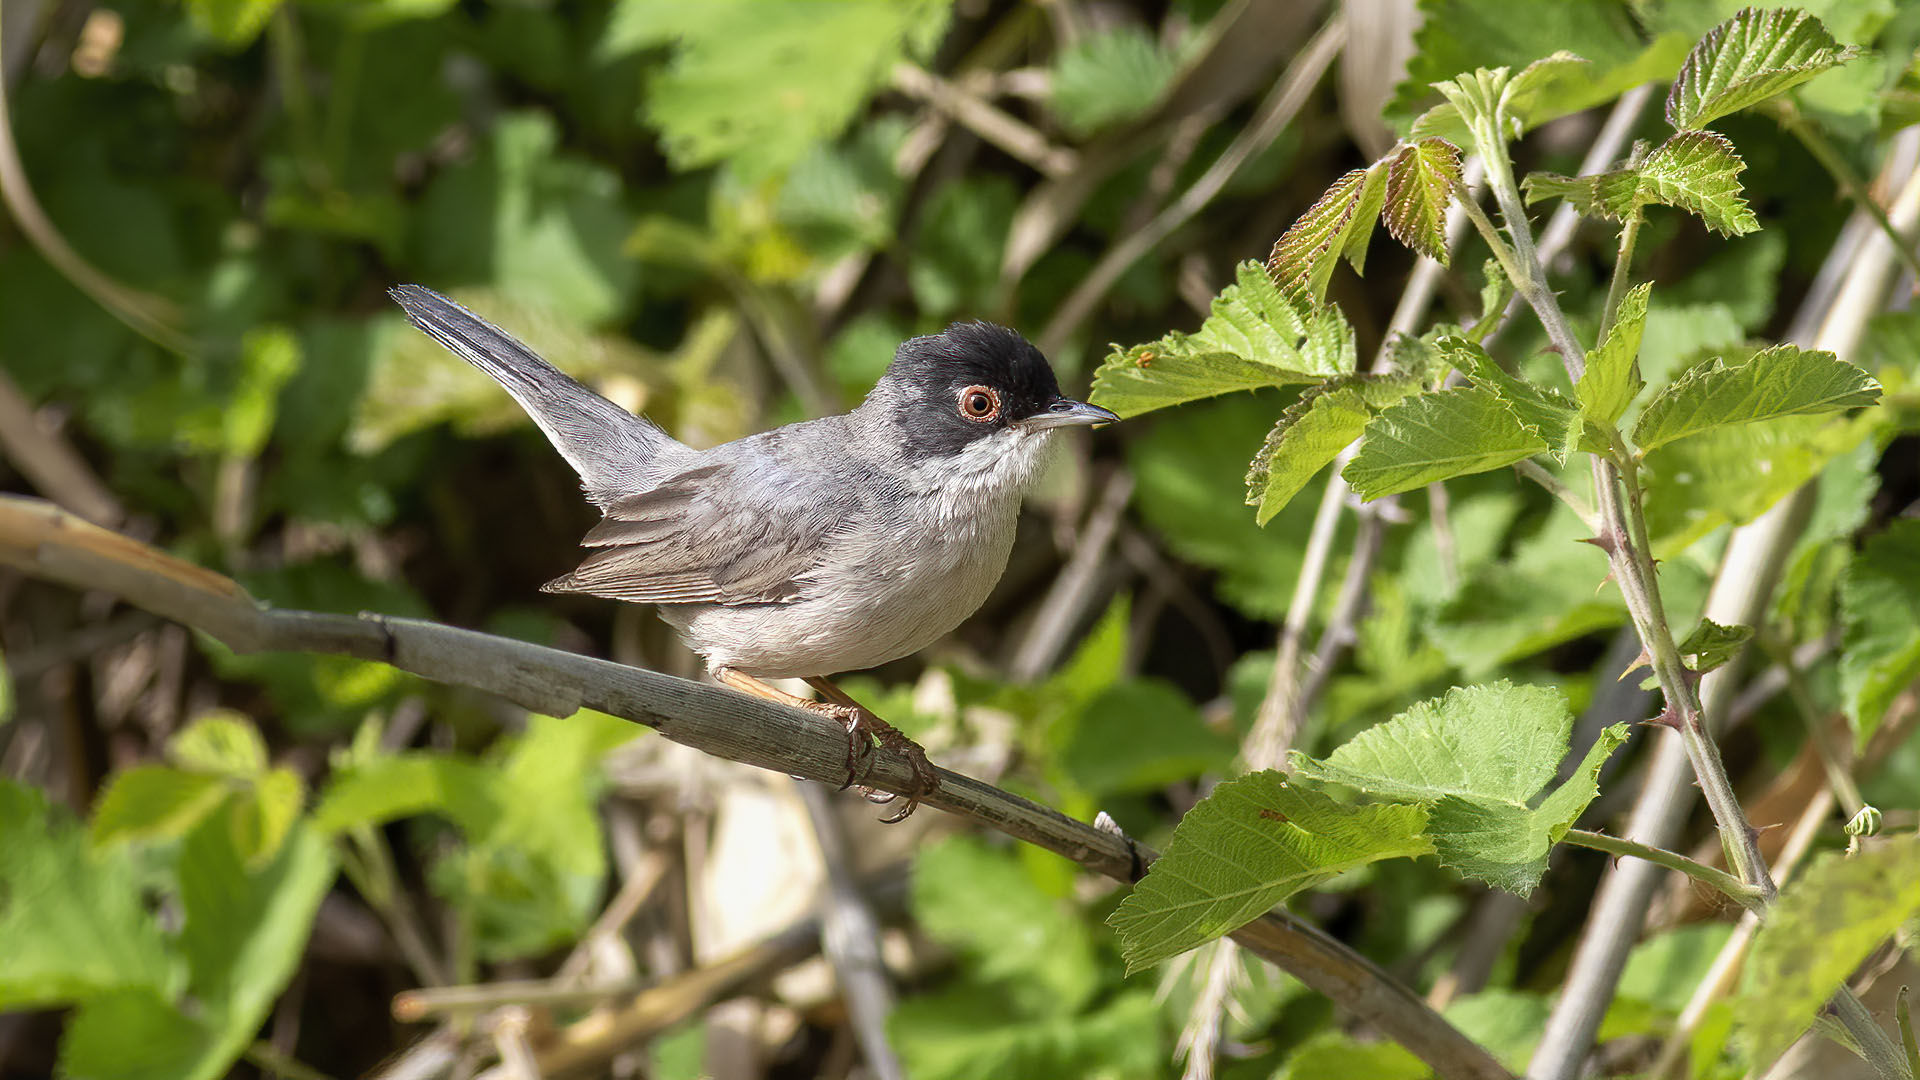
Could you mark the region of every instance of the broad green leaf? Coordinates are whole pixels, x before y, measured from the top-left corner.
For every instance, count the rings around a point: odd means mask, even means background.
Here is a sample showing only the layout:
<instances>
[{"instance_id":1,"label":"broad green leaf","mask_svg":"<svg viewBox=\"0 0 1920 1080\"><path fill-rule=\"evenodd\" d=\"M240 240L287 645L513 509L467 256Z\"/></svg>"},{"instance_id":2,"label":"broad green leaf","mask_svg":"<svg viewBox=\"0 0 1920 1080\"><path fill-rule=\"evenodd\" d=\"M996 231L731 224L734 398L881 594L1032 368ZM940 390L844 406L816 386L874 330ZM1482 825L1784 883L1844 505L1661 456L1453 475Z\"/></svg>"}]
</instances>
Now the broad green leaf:
<instances>
[{"instance_id":1,"label":"broad green leaf","mask_svg":"<svg viewBox=\"0 0 1920 1080\"><path fill-rule=\"evenodd\" d=\"M378 825L397 818L426 813L442 814L470 834L483 834L491 830L502 812L488 771L470 761L441 754L411 753L379 757L334 774L313 811L309 825L320 833L334 833L365 825Z\"/></svg>"},{"instance_id":2,"label":"broad green leaf","mask_svg":"<svg viewBox=\"0 0 1920 1080\"><path fill-rule=\"evenodd\" d=\"M1195 333L1174 332L1154 343L1115 350L1095 373L1091 401L1126 417L1232 391L1309 383L1353 372L1355 358L1352 332L1337 309L1329 307L1308 313L1291 302L1256 263L1244 262L1237 270L1237 280L1214 299L1211 313Z\"/></svg>"},{"instance_id":3,"label":"broad green leaf","mask_svg":"<svg viewBox=\"0 0 1920 1080\"><path fill-rule=\"evenodd\" d=\"M1366 247L1385 203L1388 174L1385 160L1363 169L1354 169L1340 178L1291 225L1273 247L1266 270L1288 295L1300 297L1303 304L1314 308L1323 304L1329 279L1338 260L1344 256L1354 265L1356 272L1363 272Z\"/></svg>"},{"instance_id":4,"label":"broad green leaf","mask_svg":"<svg viewBox=\"0 0 1920 1080\"><path fill-rule=\"evenodd\" d=\"M1529 382L1507 373L1479 345L1462 338L1441 338L1436 344L1443 356L1475 386L1493 393L1518 416L1522 424L1545 442L1549 454L1561 465L1580 441L1583 429L1577 405L1555 390Z\"/></svg>"},{"instance_id":5,"label":"broad green leaf","mask_svg":"<svg viewBox=\"0 0 1920 1080\"><path fill-rule=\"evenodd\" d=\"M1920 569L1920 520L1896 520L1883 532L1867 541L1848 566L1840 591L1844 630L1839 669L1841 692L1858 746L1863 747L1876 731L1893 699L1920 677Z\"/></svg>"},{"instance_id":6,"label":"broad green leaf","mask_svg":"<svg viewBox=\"0 0 1920 1080\"><path fill-rule=\"evenodd\" d=\"M1643 451L1713 429L1800 414L1810 414L1875 405L1881 388L1866 372L1835 357L1832 353L1806 350L1783 344L1757 352L1751 358L1728 366L1723 359L1689 370L1648 402L1634 429L1633 439Z\"/></svg>"},{"instance_id":7,"label":"broad green leaf","mask_svg":"<svg viewBox=\"0 0 1920 1080\"><path fill-rule=\"evenodd\" d=\"M150 988L114 990L85 1000L68 1021L61 1040L59 1075L76 1080L211 1080L226 1075L233 1061L218 1053L217 1038L204 1022L189 1017Z\"/></svg>"},{"instance_id":8,"label":"broad green leaf","mask_svg":"<svg viewBox=\"0 0 1920 1080\"><path fill-rule=\"evenodd\" d=\"M1684 1009L1702 980L1707 977L1717 956L1733 933L1733 926L1725 923L1703 923L1666 931L1649 938L1634 947L1620 976L1619 996L1651 1005L1663 1012L1676 1015Z\"/></svg>"},{"instance_id":9,"label":"broad green leaf","mask_svg":"<svg viewBox=\"0 0 1920 1080\"><path fill-rule=\"evenodd\" d=\"M1181 819L1165 852L1108 920L1120 936L1129 973L1232 932L1298 891L1310 888L1348 870L1382 859L1417 856L1434 850L1423 834L1428 813L1421 807L1398 805L1344 806L1319 793L1295 787L1279 772L1263 771L1222 783Z\"/></svg>"},{"instance_id":10,"label":"broad green leaf","mask_svg":"<svg viewBox=\"0 0 1920 1080\"><path fill-rule=\"evenodd\" d=\"M1057 750L1060 770L1072 784L1100 801L1122 794L1157 792L1174 783L1231 769L1237 744L1232 737L1209 726L1199 710L1173 684L1151 679L1108 682L1078 709L1071 730Z\"/></svg>"},{"instance_id":11,"label":"broad green leaf","mask_svg":"<svg viewBox=\"0 0 1920 1080\"><path fill-rule=\"evenodd\" d=\"M1295 751L1290 760L1296 774L1346 785L1378 798L1416 804L1428 809L1427 833L1441 862L1467 875L1521 895L1530 893L1544 869L1548 852L1597 793L1597 772L1609 754L1627 739L1625 724L1606 729L1571 778L1541 798L1567 752L1573 719L1565 698L1557 689L1501 683L1454 689L1442 698L1423 702L1351 739L1322 762Z\"/></svg>"},{"instance_id":12,"label":"broad green leaf","mask_svg":"<svg viewBox=\"0 0 1920 1080\"><path fill-rule=\"evenodd\" d=\"M1756 1067L1764 1071L1814 1020L1822 1005L1839 989L1867 955L1907 920L1920 913L1920 836L1909 834L1870 844L1852 856L1833 851L1821 855L1786 887L1757 934L1746 968L1746 982L1736 1007Z\"/></svg>"},{"instance_id":13,"label":"broad green leaf","mask_svg":"<svg viewBox=\"0 0 1920 1080\"><path fill-rule=\"evenodd\" d=\"M1677 646L1687 669L1701 673L1712 671L1729 661L1753 635L1753 628L1741 625L1725 626L1703 618L1701 623Z\"/></svg>"},{"instance_id":14,"label":"broad green leaf","mask_svg":"<svg viewBox=\"0 0 1920 1080\"><path fill-rule=\"evenodd\" d=\"M1342 474L1354 490L1369 500L1418 488L1435 481L1496 469L1550 449L1546 440L1522 422L1514 409L1484 387L1467 386L1410 397L1381 411L1368 425L1363 445Z\"/></svg>"},{"instance_id":15,"label":"broad green leaf","mask_svg":"<svg viewBox=\"0 0 1920 1080\"><path fill-rule=\"evenodd\" d=\"M1838 456L1859 445L1870 429L1872 414L1853 419L1803 415L1715 429L1664 445L1647 454L1642 462L1647 519L1657 558L1668 559L1722 525L1749 522L1819 473Z\"/></svg>"},{"instance_id":16,"label":"broad green leaf","mask_svg":"<svg viewBox=\"0 0 1920 1080\"><path fill-rule=\"evenodd\" d=\"M1742 197L1738 175L1747 167L1726 138L1711 131L1682 131L1663 142L1637 167L1637 202L1656 203L1685 210L1702 219L1709 229L1723 236L1736 236L1758 231L1759 222Z\"/></svg>"},{"instance_id":17,"label":"broad green leaf","mask_svg":"<svg viewBox=\"0 0 1920 1080\"><path fill-rule=\"evenodd\" d=\"M929 936L962 954L974 977L999 987L1024 1013L1072 1013L1080 1011L1100 988L1100 977L1089 927L1067 900L1042 891L1010 850L993 848L976 836L953 836L919 852L914 861L911 904L917 921Z\"/></svg>"},{"instance_id":18,"label":"broad green leaf","mask_svg":"<svg viewBox=\"0 0 1920 1080\"><path fill-rule=\"evenodd\" d=\"M188 962L194 996L202 1004L205 1020L218 1036L209 1054L217 1064L213 1076L224 1070L253 1039L264 1017L298 964L319 904L333 881L336 864L324 838L302 827L288 834L276 857L258 871L249 871L229 829L214 818L189 833L182 845L177 865L184 920L178 943Z\"/></svg>"},{"instance_id":19,"label":"broad green leaf","mask_svg":"<svg viewBox=\"0 0 1920 1080\"><path fill-rule=\"evenodd\" d=\"M1470 678L1489 674L1503 665L1579 637L1624 623L1627 617L1616 590L1602 589L1608 570L1606 555L1594 546L1578 542L1592 534L1570 511L1556 504L1545 523L1516 542L1510 557L1485 566L1463 583L1451 600L1438 609L1424 632L1427 638ZM1590 483L1587 469L1569 469L1562 478L1584 494ZM1661 583L1671 589L1671 567Z\"/></svg>"},{"instance_id":20,"label":"broad green leaf","mask_svg":"<svg viewBox=\"0 0 1920 1080\"><path fill-rule=\"evenodd\" d=\"M1053 113L1069 131L1082 137L1143 114L1153 107L1179 68L1179 58L1140 26L1129 21L1107 30L1086 34L1062 49L1054 60L1050 90Z\"/></svg>"},{"instance_id":21,"label":"broad green leaf","mask_svg":"<svg viewBox=\"0 0 1920 1080\"><path fill-rule=\"evenodd\" d=\"M925 55L945 32L949 6L944 0L854 0L826 5L727 0L688 4L625 0L615 6L601 50L606 60L665 44L674 47L672 62L653 67L647 79L644 110L649 123L660 130L668 157L680 171L730 160L748 179L759 179L790 166L816 143L838 136L868 98L885 84L895 64L911 55Z\"/></svg>"},{"instance_id":22,"label":"broad green leaf","mask_svg":"<svg viewBox=\"0 0 1920 1080\"><path fill-rule=\"evenodd\" d=\"M1548 999L1539 994L1509 989L1489 988L1452 1001L1444 1008L1444 1018L1467 1037L1494 1054L1500 1062L1517 1075L1524 1075L1528 1061L1546 1026L1550 1010Z\"/></svg>"},{"instance_id":23,"label":"broad green leaf","mask_svg":"<svg viewBox=\"0 0 1920 1080\"><path fill-rule=\"evenodd\" d=\"M0 1010L45 1008L73 1002L116 989L147 989L168 998L179 989L181 974L141 893L134 865L123 850L92 850L80 825L49 806L42 791L0 778L0 957Z\"/></svg>"},{"instance_id":24,"label":"broad green leaf","mask_svg":"<svg viewBox=\"0 0 1920 1080\"><path fill-rule=\"evenodd\" d=\"M916 302L925 314L943 318L993 305L1005 239L1019 205L1020 193L1007 177L990 174L979 177L961 177L939 187L925 203L912 245L907 253L907 280Z\"/></svg>"},{"instance_id":25,"label":"broad green leaf","mask_svg":"<svg viewBox=\"0 0 1920 1080\"><path fill-rule=\"evenodd\" d=\"M1313 1035L1292 1052L1271 1080L1329 1080L1336 1077L1375 1080L1428 1080L1434 1073L1410 1051L1391 1041L1361 1042L1343 1031L1329 1030Z\"/></svg>"},{"instance_id":26,"label":"broad green leaf","mask_svg":"<svg viewBox=\"0 0 1920 1080\"><path fill-rule=\"evenodd\" d=\"M1638 214L1647 205L1665 205L1685 210L1701 218L1710 230L1729 237L1758 231L1759 222L1742 197L1738 176L1747 167L1726 138L1710 131L1684 131L1669 138L1637 165L1575 178L1545 173L1529 175L1524 182L1528 204L1551 198L1563 198L1585 215L1621 221Z\"/></svg>"},{"instance_id":27,"label":"broad green leaf","mask_svg":"<svg viewBox=\"0 0 1920 1080\"><path fill-rule=\"evenodd\" d=\"M1609 426L1619 419L1644 386L1637 361L1647 312L1650 284L1642 283L1629 291L1622 299L1614 321L1603 341L1588 353L1586 370L1575 387L1575 395L1585 420Z\"/></svg>"},{"instance_id":28,"label":"broad green leaf","mask_svg":"<svg viewBox=\"0 0 1920 1080\"><path fill-rule=\"evenodd\" d=\"M223 778L209 773L186 771L159 765L137 765L113 774L95 804L90 832L93 845L103 846L126 840L176 839L221 805L233 789Z\"/></svg>"},{"instance_id":29,"label":"broad green leaf","mask_svg":"<svg viewBox=\"0 0 1920 1080\"><path fill-rule=\"evenodd\" d=\"M1447 208L1452 202L1455 186L1461 179L1460 148L1442 138L1427 138L1402 146L1388 160L1384 221L1389 231L1401 244L1444 265L1449 262L1445 225Z\"/></svg>"},{"instance_id":30,"label":"broad green leaf","mask_svg":"<svg viewBox=\"0 0 1920 1080\"><path fill-rule=\"evenodd\" d=\"M1359 375L1330 381L1304 392L1282 415L1252 463L1247 475L1247 504L1257 506L1256 522L1264 527L1322 468L1334 461L1345 448L1360 437L1376 409L1387 406L1418 389L1418 381L1409 378Z\"/></svg>"},{"instance_id":31,"label":"broad green leaf","mask_svg":"<svg viewBox=\"0 0 1920 1080\"><path fill-rule=\"evenodd\" d=\"M238 50L252 43L281 5L281 0L187 0L186 7L195 26L215 39L223 46L232 50Z\"/></svg>"},{"instance_id":32,"label":"broad green leaf","mask_svg":"<svg viewBox=\"0 0 1920 1080\"><path fill-rule=\"evenodd\" d=\"M299 774L286 767L275 767L262 775L237 796L230 808L233 840L250 868L257 868L275 858L305 803L305 784Z\"/></svg>"},{"instance_id":33,"label":"broad green leaf","mask_svg":"<svg viewBox=\"0 0 1920 1080\"><path fill-rule=\"evenodd\" d=\"M268 763L266 745L257 728L250 719L236 712L222 710L201 714L168 741L167 756L179 767L221 776L250 780L265 771Z\"/></svg>"},{"instance_id":34,"label":"broad green leaf","mask_svg":"<svg viewBox=\"0 0 1920 1080\"><path fill-rule=\"evenodd\" d=\"M1678 130L1701 128L1721 117L1769 99L1859 55L1857 48L1840 46L1818 19L1795 8L1746 8L1708 32L1689 53L1671 87L1666 104L1667 119Z\"/></svg>"},{"instance_id":35,"label":"broad green leaf","mask_svg":"<svg viewBox=\"0 0 1920 1080\"><path fill-rule=\"evenodd\" d=\"M1592 63L1576 77L1552 88L1553 93L1539 95L1521 118L1529 127L1604 102L1643 82L1672 78L1695 35L1666 32L1650 43L1644 40L1627 6L1608 0L1557 0L1551 3L1517 5L1501 0L1420 0L1414 55L1407 61L1406 76L1386 110L1388 123L1402 130L1432 95L1430 86L1476 68L1505 65L1516 71L1559 50L1571 50Z\"/></svg>"}]
</instances>

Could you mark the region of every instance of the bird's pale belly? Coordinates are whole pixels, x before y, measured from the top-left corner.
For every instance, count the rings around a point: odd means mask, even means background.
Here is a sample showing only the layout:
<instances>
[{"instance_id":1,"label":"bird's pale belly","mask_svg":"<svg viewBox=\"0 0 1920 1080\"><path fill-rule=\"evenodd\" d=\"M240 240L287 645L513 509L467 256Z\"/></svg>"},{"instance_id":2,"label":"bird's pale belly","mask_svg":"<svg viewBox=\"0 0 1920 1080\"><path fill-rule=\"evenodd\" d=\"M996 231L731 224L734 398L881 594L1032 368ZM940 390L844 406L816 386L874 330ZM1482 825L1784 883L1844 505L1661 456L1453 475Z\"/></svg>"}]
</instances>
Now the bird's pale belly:
<instances>
[{"instance_id":1,"label":"bird's pale belly","mask_svg":"<svg viewBox=\"0 0 1920 1080\"><path fill-rule=\"evenodd\" d=\"M846 586L809 588L804 599L786 604L714 605L661 605L660 613L711 666L727 666L758 677L775 678L829 675L874 667L918 651L957 627L983 603L1004 571L1013 538L1013 513L1001 521L975 520L944 537L929 533L857 557L859 572L830 574L827 580L847 582Z\"/></svg>"}]
</instances>

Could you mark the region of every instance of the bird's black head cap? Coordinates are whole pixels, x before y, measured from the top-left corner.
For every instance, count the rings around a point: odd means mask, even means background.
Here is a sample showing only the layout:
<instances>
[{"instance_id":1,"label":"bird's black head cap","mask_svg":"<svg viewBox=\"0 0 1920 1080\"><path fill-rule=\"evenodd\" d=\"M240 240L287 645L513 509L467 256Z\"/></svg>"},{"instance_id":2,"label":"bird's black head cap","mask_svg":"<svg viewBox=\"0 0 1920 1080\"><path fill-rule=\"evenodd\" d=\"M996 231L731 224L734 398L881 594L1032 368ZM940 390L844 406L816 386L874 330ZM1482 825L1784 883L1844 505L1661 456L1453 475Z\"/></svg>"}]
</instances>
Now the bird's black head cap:
<instances>
[{"instance_id":1,"label":"bird's black head cap","mask_svg":"<svg viewBox=\"0 0 1920 1080\"><path fill-rule=\"evenodd\" d=\"M942 333L910 339L899 347L892 364L866 400L898 418L914 451L929 455L958 452L976 440L1043 413L1063 400L1054 373L1041 352L1016 331L985 322L956 323Z\"/></svg>"}]
</instances>

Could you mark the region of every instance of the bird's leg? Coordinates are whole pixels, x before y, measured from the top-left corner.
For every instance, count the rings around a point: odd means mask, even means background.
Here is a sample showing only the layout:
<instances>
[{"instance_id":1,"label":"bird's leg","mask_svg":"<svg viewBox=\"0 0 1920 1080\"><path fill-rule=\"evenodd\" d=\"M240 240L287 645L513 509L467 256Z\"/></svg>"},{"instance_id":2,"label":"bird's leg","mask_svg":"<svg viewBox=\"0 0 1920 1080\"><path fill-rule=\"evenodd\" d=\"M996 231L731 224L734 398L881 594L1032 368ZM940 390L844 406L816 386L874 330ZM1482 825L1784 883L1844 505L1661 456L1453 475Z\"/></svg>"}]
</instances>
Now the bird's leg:
<instances>
[{"instance_id":1,"label":"bird's leg","mask_svg":"<svg viewBox=\"0 0 1920 1080\"><path fill-rule=\"evenodd\" d=\"M846 727L848 737L846 766L847 778L839 790L844 790L865 776L866 769L860 768L863 759L871 754L872 743L863 730L859 717L865 710L849 699L824 702L800 697L730 667L716 666L710 671L717 682L751 696L827 716ZM871 761L865 763L870 770Z\"/></svg>"},{"instance_id":2,"label":"bird's leg","mask_svg":"<svg viewBox=\"0 0 1920 1080\"><path fill-rule=\"evenodd\" d=\"M906 805L897 813L882 820L889 824L903 821L916 809L920 798L934 791L938 785L938 777L923 748L847 694L825 677L806 677L805 681L837 706L851 711L848 732L865 742L869 736L907 759L914 778L913 790L908 794ZM862 794L871 801L880 804L892 802L896 795L863 787Z\"/></svg>"}]
</instances>

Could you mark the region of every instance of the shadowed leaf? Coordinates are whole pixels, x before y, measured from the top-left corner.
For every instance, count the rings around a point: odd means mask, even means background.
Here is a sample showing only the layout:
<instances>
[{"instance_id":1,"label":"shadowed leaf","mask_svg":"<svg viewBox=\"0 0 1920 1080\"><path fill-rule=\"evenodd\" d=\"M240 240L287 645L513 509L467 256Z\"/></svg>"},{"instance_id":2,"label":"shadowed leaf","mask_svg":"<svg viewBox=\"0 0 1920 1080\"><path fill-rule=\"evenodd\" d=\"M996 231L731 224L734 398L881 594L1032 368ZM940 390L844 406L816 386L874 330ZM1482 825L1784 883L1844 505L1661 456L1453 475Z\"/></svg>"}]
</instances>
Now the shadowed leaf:
<instances>
[{"instance_id":1,"label":"shadowed leaf","mask_svg":"<svg viewBox=\"0 0 1920 1080\"><path fill-rule=\"evenodd\" d=\"M1634 428L1634 441L1644 450L1716 428L1794 415L1835 411L1876 404L1880 391L1879 384L1861 369L1836 358L1832 353L1804 350L1792 345L1780 345L1755 353L1750 359L1731 365L1719 359L1686 372L1651 400Z\"/></svg>"}]
</instances>

